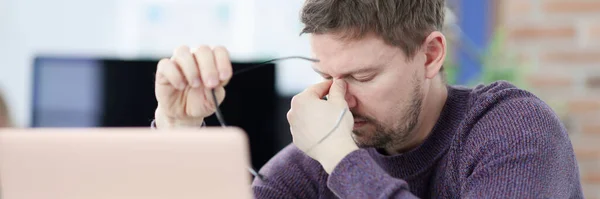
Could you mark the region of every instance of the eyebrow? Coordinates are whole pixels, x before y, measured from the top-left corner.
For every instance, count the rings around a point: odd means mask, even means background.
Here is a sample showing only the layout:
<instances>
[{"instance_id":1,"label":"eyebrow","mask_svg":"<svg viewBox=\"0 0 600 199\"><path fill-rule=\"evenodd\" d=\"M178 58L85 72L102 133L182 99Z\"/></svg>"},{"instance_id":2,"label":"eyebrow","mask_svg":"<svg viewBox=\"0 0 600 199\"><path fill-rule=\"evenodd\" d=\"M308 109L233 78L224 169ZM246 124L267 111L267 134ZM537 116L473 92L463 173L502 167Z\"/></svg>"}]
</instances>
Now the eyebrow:
<instances>
[{"instance_id":1,"label":"eyebrow","mask_svg":"<svg viewBox=\"0 0 600 199\"><path fill-rule=\"evenodd\" d=\"M374 66L369 66L365 68L360 69L353 71L347 72L343 74L342 73L342 77L345 77L354 74L366 73L374 71L378 69L380 67L376 67L376 65L372 65ZM327 74L318 70L317 68L313 67L312 68L314 71L322 76L331 76Z\"/></svg>"}]
</instances>

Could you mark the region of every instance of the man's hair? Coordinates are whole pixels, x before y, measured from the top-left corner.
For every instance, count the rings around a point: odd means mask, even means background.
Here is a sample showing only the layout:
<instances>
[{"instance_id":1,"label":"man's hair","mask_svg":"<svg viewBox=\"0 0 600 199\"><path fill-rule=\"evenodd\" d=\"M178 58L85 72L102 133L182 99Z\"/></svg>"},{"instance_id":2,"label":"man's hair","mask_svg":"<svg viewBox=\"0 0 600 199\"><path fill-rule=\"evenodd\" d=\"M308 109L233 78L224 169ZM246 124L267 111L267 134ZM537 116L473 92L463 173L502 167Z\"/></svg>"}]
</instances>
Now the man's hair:
<instances>
[{"instance_id":1,"label":"man's hair","mask_svg":"<svg viewBox=\"0 0 600 199\"><path fill-rule=\"evenodd\" d=\"M318 34L333 33L339 35L341 39L359 39L367 34L374 34L382 39L389 45L396 46L402 49L408 58L412 58L419 49L420 46L427 36L434 31L441 31L444 25L445 11L445 0L306 0L301 13L301 21L305 26L301 34L306 33Z\"/></svg>"}]
</instances>

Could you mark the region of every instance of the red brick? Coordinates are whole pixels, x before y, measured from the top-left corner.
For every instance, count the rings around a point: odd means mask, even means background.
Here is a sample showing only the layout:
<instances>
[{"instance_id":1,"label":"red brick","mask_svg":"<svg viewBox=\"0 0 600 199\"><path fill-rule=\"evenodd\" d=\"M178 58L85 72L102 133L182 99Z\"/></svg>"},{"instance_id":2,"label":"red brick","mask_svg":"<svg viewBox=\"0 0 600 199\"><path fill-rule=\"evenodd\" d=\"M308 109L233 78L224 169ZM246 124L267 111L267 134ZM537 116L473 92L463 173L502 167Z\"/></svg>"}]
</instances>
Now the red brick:
<instances>
[{"instance_id":1,"label":"red brick","mask_svg":"<svg viewBox=\"0 0 600 199\"><path fill-rule=\"evenodd\" d=\"M598 44L599 42L600 44L600 24L598 24L590 26L589 31L589 36L591 39L591 41L590 42Z\"/></svg>"},{"instance_id":2,"label":"red brick","mask_svg":"<svg viewBox=\"0 0 600 199\"><path fill-rule=\"evenodd\" d=\"M527 77L527 84L537 89L550 89L565 88L569 88L572 86L573 82L572 78L568 76L556 75L548 75L546 74L542 75L539 74L535 75L531 75Z\"/></svg>"},{"instance_id":3,"label":"red brick","mask_svg":"<svg viewBox=\"0 0 600 199\"><path fill-rule=\"evenodd\" d=\"M599 123L591 124L583 124L581 129L582 133L587 134L600 135L600 121L597 122ZM600 145L598 148L598 152L600 152Z\"/></svg>"},{"instance_id":4,"label":"red brick","mask_svg":"<svg viewBox=\"0 0 600 199\"><path fill-rule=\"evenodd\" d=\"M569 112L569 113L573 114L584 113L595 112L600 111L600 99L578 99L576 100L572 100L568 102L567 108Z\"/></svg>"},{"instance_id":5,"label":"red brick","mask_svg":"<svg viewBox=\"0 0 600 199\"><path fill-rule=\"evenodd\" d=\"M513 1L509 1L509 7L508 7L512 15L513 14L520 14L531 13L533 9L532 3L530 1L520 0L511 0Z\"/></svg>"},{"instance_id":6,"label":"red brick","mask_svg":"<svg viewBox=\"0 0 600 199\"><path fill-rule=\"evenodd\" d=\"M502 16L501 14L500 17L513 19L519 19L532 13L533 9L532 3L530 1L520 0L507 0L499 2L505 4L503 5Z\"/></svg>"},{"instance_id":7,"label":"red brick","mask_svg":"<svg viewBox=\"0 0 600 199\"><path fill-rule=\"evenodd\" d=\"M600 184L600 172L596 171L589 171L587 172L581 176L583 182L585 183L596 184Z\"/></svg>"},{"instance_id":8,"label":"red brick","mask_svg":"<svg viewBox=\"0 0 600 199\"><path fill-rule=\"evenodd\" d=\"M575 154L577 158L579 161L592 160L596 160L600 158L600 150L599 148L587 147L581 147L575 146L574 149ZM573 144L576 145L576 143Z\"/></svg>"},{"instance_id":9,"label":"red brick","mask_svg":"<svg viewBox=\"0 0 600 199\"><path fill-rule=\"evenodd\" d=\"M590 35L594 36L595 37L600 37L600 24L596 25L592 25L589 30L590 30Z\"/></svg>"},{"instance_id":10,"label":"red brick","mask_svg":"<svg viewBox=\"0 0 600 199\"><path fill-rule=\"evenodd\" d=\"M586 85L588 88L595 89L600 89L600 76L591 76L593 77L589 77L586 81Z\"/></svg>"},{"instance_id":11,"label":"red brick","mask_svg":"<svg viewBox=\"0 0 600 199\"><path fill-rule=\"evenodd\" d=\"M576 32L575 28L571 25L560 25L562 26L554 25L545 26L541 25L530 25L532 26L527 26L513 27L510 32L510 38L520 40L529 40L534 39L538 40L543 39L572 39L576 36Z\"/></svg>"},{"instance_id":12,"label":"red brick","mask_svg":"<svg viewBox=\"0 0 600 199\"><path fill-rule=\"evenodd\" d=\"M570 0L566 1L543 1L542 10L547 13L576 14L588 13L595 14L600 13L600 1L580 0Z\"/></svg>"},{"instance_id":13,"label":"red brick","mask_svg":"<svg viewBox=\"0 0 600 199\"><path fill-rule=\"evenodd\" d=\"M600 63L600 51L590 51L578 50L580 51L574 50L576 51L568 51L552 52L546 53L541 56L541 60L544 62L551 63L578 64L595 64Z\"/></svg>"},{"instance_id":14,"label":"red brick","mask_svg":"<svg viewBox=\"0 0 600 199\"><path fill-rule=\"evenodd\" d=\"M515 62L520 63L526 64L524 63L530 63L534 60L531 53L523 52L521 52L515 51ZM518 50L518 45L515 45L515 49L513 50Z\"/></svg>"}]
</instances>

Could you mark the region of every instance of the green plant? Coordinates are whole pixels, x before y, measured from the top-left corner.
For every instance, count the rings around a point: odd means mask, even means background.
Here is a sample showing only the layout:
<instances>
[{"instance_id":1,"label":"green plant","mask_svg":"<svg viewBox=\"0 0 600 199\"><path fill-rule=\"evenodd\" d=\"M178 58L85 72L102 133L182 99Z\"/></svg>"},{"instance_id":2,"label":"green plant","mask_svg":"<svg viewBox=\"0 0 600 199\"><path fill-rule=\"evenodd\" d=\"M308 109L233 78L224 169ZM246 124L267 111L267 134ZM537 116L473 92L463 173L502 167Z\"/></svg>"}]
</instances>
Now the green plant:
<instances>
[{"instance_id":1,"label":"green plant","mask_svg":"<svg viewBox=\"0 0 600 199\"><path fill-rule=\"evenodd\" d=\"M502 80L510 82L515 85L522 88L527 86L524 80L524 76L526 75L528 68L526 64L517 59L516 55L507 50L506 45L506 33L501 29L497 29L492 36L489 44L486 49L482 52L471 45L465 45L470 43L468 41L465 37L460 41L450 42L459 45L457 46L452 46L448 51L447 59L444 65L446 73L446 79L449 84L455 84L458 82L457 75L460 70L460 67L455 60L454 51L461 50L467 53L480 64L481 70L478 77L467 81L472 86L478 84L488 84L497 81Z\"/></svg>"},{"instance_id":2,"label":"green plant","mask_svg":"<svg viewBox=\"0 0 600 199\"><path fill-rule=\"evenodd\" d=\"M479 83L488 84L495 81L504 80L509 82L521 88L527 87L524 77L527 73L528 68L525 63L518 59L506 46L506 41L507 37L505 32L501 29L498 29L494 34L486 51L483 55L481 61L482 68L480 78L473 83Z\"/></svg>"},{"instance_id":3,"label":"green plant","mask_svg":"<svg viewBox=\"0 0 600 199\"><path fill-rule=\"evenodd\" d=\"M455 61L455 57L454 53L457 47L451 46L450 47L447 51L446 59L443 66L446 82L446 83L450 85L455 85L458 80L458 76L457 78L459 68L456 59ZM452 41L448 42L451 43L455 43Z\"/></svg>"}]
</instances>

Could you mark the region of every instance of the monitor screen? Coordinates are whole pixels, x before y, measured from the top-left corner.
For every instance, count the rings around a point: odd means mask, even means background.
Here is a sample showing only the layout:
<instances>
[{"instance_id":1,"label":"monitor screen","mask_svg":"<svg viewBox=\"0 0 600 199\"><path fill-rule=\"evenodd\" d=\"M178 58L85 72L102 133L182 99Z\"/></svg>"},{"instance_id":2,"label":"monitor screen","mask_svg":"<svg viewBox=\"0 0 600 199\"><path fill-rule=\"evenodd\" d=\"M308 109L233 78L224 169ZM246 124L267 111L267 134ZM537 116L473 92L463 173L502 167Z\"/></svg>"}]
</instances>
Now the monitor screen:
<instances>
[{"instance_id":1,"label":"monitor screen","mask_svg":"<svg viewBox=\"0 0 600 199\"><path fill-rule=\"evenodd\" d=\"M99 60L83 58L72 59L60 58L37 58L34 63L33 102L32 127L91 127L102 126L102 116L103 102L102 91L104 87L102 79L103 75L103 68Z\"/></svg>"},{"instance_id":2,"label":"monitor screen","mask_svg":"<svg viewBox=\"0 0 600 199\"><path fill-rule=\"evenodd\" d=\"M113 127L124 126L131 127L147 125L153 118L152 109L157 106L153 93L153 84L156 61L152 60L119 60L88 58L73 58L39 57L34 62L33 102L32 127Z\"/></svg>"},{"instance_id":3,"label":"monitor screen","mask_svg":"<svg viewBox=\"0 0 600 199\"><path fill-rule=\"evenodd\" d=\"M154 110L157 105L154 94L154 82L157 60L128 60L97 58L37 57L34 63L33 102L32 127L126 127L147 126L154 116ZM276 96L274 92L274 64L269 64L234 77L226 88L228 97L221 106L227 119L234 120L242 115L241 110L253 110L249 107L257 107L267 111L274 108L273 100ZM245 63L238 62L233 64L234 71L251 66L258 63L249 62ZM214 122L209 118L209 124Z\"/></svg>"},{"instance_id":4,"label":"monitor screen","mask_svg":"<svg viewBox=\"0 0 600 199\"><path fill-rule=\"evenodd\" d=\"M133 60L75 57L37 57L34 62L32 122L32 127L149 127L154 115L157 104L154 92L154 83L157 59L139 59ZM248 133L252 152L252 159L255 166L261 166L280 149L290 141L285 113L289 104L289 99L280 97L276 93L275 80L275 64L268 64L259 68L234 76L226 87L226 97L220 107L228 125L241 127ZM260 62L232 62L234 72L257 64ZM219 126L218 122L214 114L205 120L209 126Z\"/></svg>"}]
</instances>

